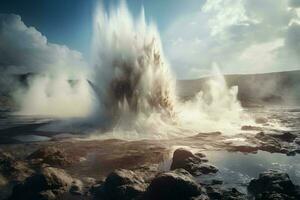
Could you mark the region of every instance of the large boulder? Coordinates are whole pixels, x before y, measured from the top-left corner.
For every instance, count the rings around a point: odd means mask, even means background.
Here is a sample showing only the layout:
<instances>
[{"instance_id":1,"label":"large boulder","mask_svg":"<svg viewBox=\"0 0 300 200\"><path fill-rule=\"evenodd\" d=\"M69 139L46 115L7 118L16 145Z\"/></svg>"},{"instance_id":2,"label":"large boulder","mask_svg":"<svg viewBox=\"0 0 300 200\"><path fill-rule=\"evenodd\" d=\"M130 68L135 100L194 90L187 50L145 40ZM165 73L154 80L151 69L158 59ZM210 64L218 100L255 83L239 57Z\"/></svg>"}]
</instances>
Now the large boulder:
<instances>
[{"instance_id":1,"label":"large boulder","mask_svg":"<svg viewBox=\"0 0 300 200\"><path fill-rule=\"evenodd\" d=\"M252 179L248 187L248 191L258 200L271 199L300 199L300 193L299 186L294 185L287 174L279 171L270 170L260 174L258 179Z\"/></svg>"},{"instance_id":2,"label":"large boulder","mask_svg":"<svg viewBox=\"0 0 300 200\"><path fill-rule=\"evenodd\" d=\"M12 195L9 199L16 200L20 199L25 200L45 199L41 196L45 197L49 196L49 198L56 194L56 198L63 193L69 190L76 182L71 176L67 174L64 170L56 168L50 167L44 167L40 172L28 177L25 181L21 183L16 185L13 189Z\"/></svg>"},{"instance_id":3,"label":"large boulder","mask_svg":"<svg viewBox=\"0 0 300 200\"><path fill-rule=\"evenodd\" d=\"M134 172L130 170L123 169L119 169L109 174L104 183L96 189L95 193L96 199L118 200L130 200L139 199L143 195L146 190L147 185L142 177Z\"/></svg>"},{"instance_id":4,"label":"large boulder","mask_svg":"<svg viewBox=\"0 0 300 200\"><path fill-rule=\"evenodd\" d=\"M193 175L200 176L198 175L205 174L215 173L219 170L214 166L206 163L204 163L208 161L205 159L205 155L200 153L194 154L191 152L183 148L179 148L175 150L173 154L173 158L171 166L171 170L180 169L184 169Z\"/></svg>"},{"instance_id":5,"label":"large boulder","mask_svg":"<svg viewBox=\"0 0 300 200\"><path fill-rule=\"evenodd\" d=\"M177 200L185 200L190 199L193 197L197 197L201 195L204 195L204 193L201 189L201 188L194 180L190 174L190 173L183 169L180 169L172 171L158 174L152 181L147 189L147 193L146 194L145 199L150 200L164 200L168 199Z\"/></svg>"}]
</instances>

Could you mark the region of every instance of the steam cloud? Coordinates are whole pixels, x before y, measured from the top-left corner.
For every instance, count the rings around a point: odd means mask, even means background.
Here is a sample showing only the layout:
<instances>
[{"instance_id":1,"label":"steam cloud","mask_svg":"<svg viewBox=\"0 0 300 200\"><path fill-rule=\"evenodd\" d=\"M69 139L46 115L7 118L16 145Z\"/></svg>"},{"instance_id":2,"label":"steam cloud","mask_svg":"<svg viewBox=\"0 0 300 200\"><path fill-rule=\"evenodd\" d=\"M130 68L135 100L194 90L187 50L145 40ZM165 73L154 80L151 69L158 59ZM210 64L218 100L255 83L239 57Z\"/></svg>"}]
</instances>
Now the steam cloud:
<instances>
[{"instance_id":1,"label":"steam cloud","mask_svg":"<svg viewBox=\"0 0 300 200\"><path fill-rule=\"evenodd\" d=\"M0 56L1 90L12 93L21 109L19 114L38 115L50 115L56 117L76 117L86 115L91 107L91 96L88 85L86 81L87 71L87 65L79 52L71 50L65 46L49 43L45 37L33 27L27 27L22 21L20 16L12 14L0 14ZM15 77L25 74L31 74L28 77L28 87L21 87ZM72 85L70 80L76 80Z\"/></svg>"}]
</instances>

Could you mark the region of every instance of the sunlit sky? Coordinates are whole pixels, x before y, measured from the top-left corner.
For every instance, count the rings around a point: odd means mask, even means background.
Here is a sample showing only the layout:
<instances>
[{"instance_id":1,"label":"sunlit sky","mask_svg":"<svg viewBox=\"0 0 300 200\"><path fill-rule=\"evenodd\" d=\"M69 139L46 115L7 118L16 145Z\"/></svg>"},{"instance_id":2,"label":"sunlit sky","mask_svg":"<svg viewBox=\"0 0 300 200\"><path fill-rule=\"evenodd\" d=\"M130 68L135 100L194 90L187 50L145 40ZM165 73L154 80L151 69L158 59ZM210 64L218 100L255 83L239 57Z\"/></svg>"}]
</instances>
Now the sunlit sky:
<instances>
[{"instance_id":1,"label":"sunlit sky","mask_svg":"<svg viewBox=\"0 0 300 200\"><path fill-rule=\"evenodd\" d=\"M127 4L133 15L137 17L143 5L147 20L155 22L160 32L166 57L169 61L173 70L179 78L196 78L209 72L213 62L217 63L224 73L250 73L267 72L300 69L300 0L294 0L165 0L128 0ZM33 27L45 37L49 43L64 45L70 49L82 53L84 60L88 61L90 57L90 47L92 35L93 12L97 4L97 0L28 0L24 1L16 0L0 0L0 13L7 14L11 13L19 15L23 23L28 27ZM107 10L112 6L117 7L118 0L107 0L103 2ZM5 32L3 22L5 17L1 16L0 30ZM0 65L7 62L0 59ZM0 41L5 39L2 33Z\"/></svg>"}]
</instances>

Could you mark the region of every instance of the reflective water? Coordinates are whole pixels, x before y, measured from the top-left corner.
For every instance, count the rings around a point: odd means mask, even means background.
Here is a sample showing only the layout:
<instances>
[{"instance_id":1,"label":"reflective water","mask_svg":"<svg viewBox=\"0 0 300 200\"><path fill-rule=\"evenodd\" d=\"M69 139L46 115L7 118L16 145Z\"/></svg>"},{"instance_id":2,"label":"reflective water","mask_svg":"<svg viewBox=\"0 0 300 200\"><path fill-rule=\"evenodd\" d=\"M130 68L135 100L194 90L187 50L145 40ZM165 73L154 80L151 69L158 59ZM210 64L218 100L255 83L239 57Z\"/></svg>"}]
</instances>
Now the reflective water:
<instances>
[{"instance_id":1,"label":"reflective water","mask_svg":"<svg viewBox=\"0 0 300 200\"><path fill-rule=\"evenodd\" d=\"M238 152L211 151L210 151L205 152L209 161L209 162L213 164L219 168L219 172L215 175L211 176L203 176L199 177L199 182L208 182L213 179L222 180L227 187L237 187L246 194L246 187L250 180L258 177L259 173L263 172L269 169L273 169L280 170L289 174L290 177L294 184L300 185L300 155L292 156L286 156L285 154L271 153L260 151L255 154L245 154Z\"/></svg>"}]
</instances>

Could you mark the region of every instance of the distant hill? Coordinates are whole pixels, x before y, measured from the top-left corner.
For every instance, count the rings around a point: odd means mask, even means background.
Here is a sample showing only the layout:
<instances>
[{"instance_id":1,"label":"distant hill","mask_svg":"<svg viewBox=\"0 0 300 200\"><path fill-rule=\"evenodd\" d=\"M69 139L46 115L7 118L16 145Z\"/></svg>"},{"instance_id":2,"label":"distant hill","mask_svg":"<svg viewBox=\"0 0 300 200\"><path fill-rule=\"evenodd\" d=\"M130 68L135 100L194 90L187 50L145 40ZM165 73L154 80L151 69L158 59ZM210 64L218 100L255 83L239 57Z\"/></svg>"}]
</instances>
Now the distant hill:
<instances>
[{"instance_id":1,"label":"distant hill","mask_svg":"<svg viewBox=\"0 0 300 200\"><path fill-rule=\"evenodd\" d=\"M238 98L242 103L243 106L251 106L271 104L290 105L300 105L300 70L294 71L280 72L260 74L247 74L229 75L225 75L226 82L229 87L237 85L239 89ZM30 78L36 75L28 73L29 74L15 75L9 78L7 77L0 77L0 110L10 110L16 108L11 95L13 91L20 87L27 87ZM187 99L192 97L201 90L205 92L207 90L206 83L209 77L192 80L177 80L177 92L180 98ZM69 80L70 84L76 83L76 80Z\"/></svg>"},{"instance_id":2,"label":"distant hill","mask_svg":"<svg viewBox=\"0 0 300 200\"><path fill-rule=\"evenodd\" d=\"M245 74L229 75L225 75L225 79L229 87L237 85L239 89L238 98L244 106L250 106L258 104L261 105L271 104L294 105L300 105L300 69L295 71L277 72L272 73L258 74ZM193 96L198 92L207 90L206 84L205 84L209 77L192 80L177 80L177 91L180 97L187 99Z\"/></svg>"}]
</instances>

